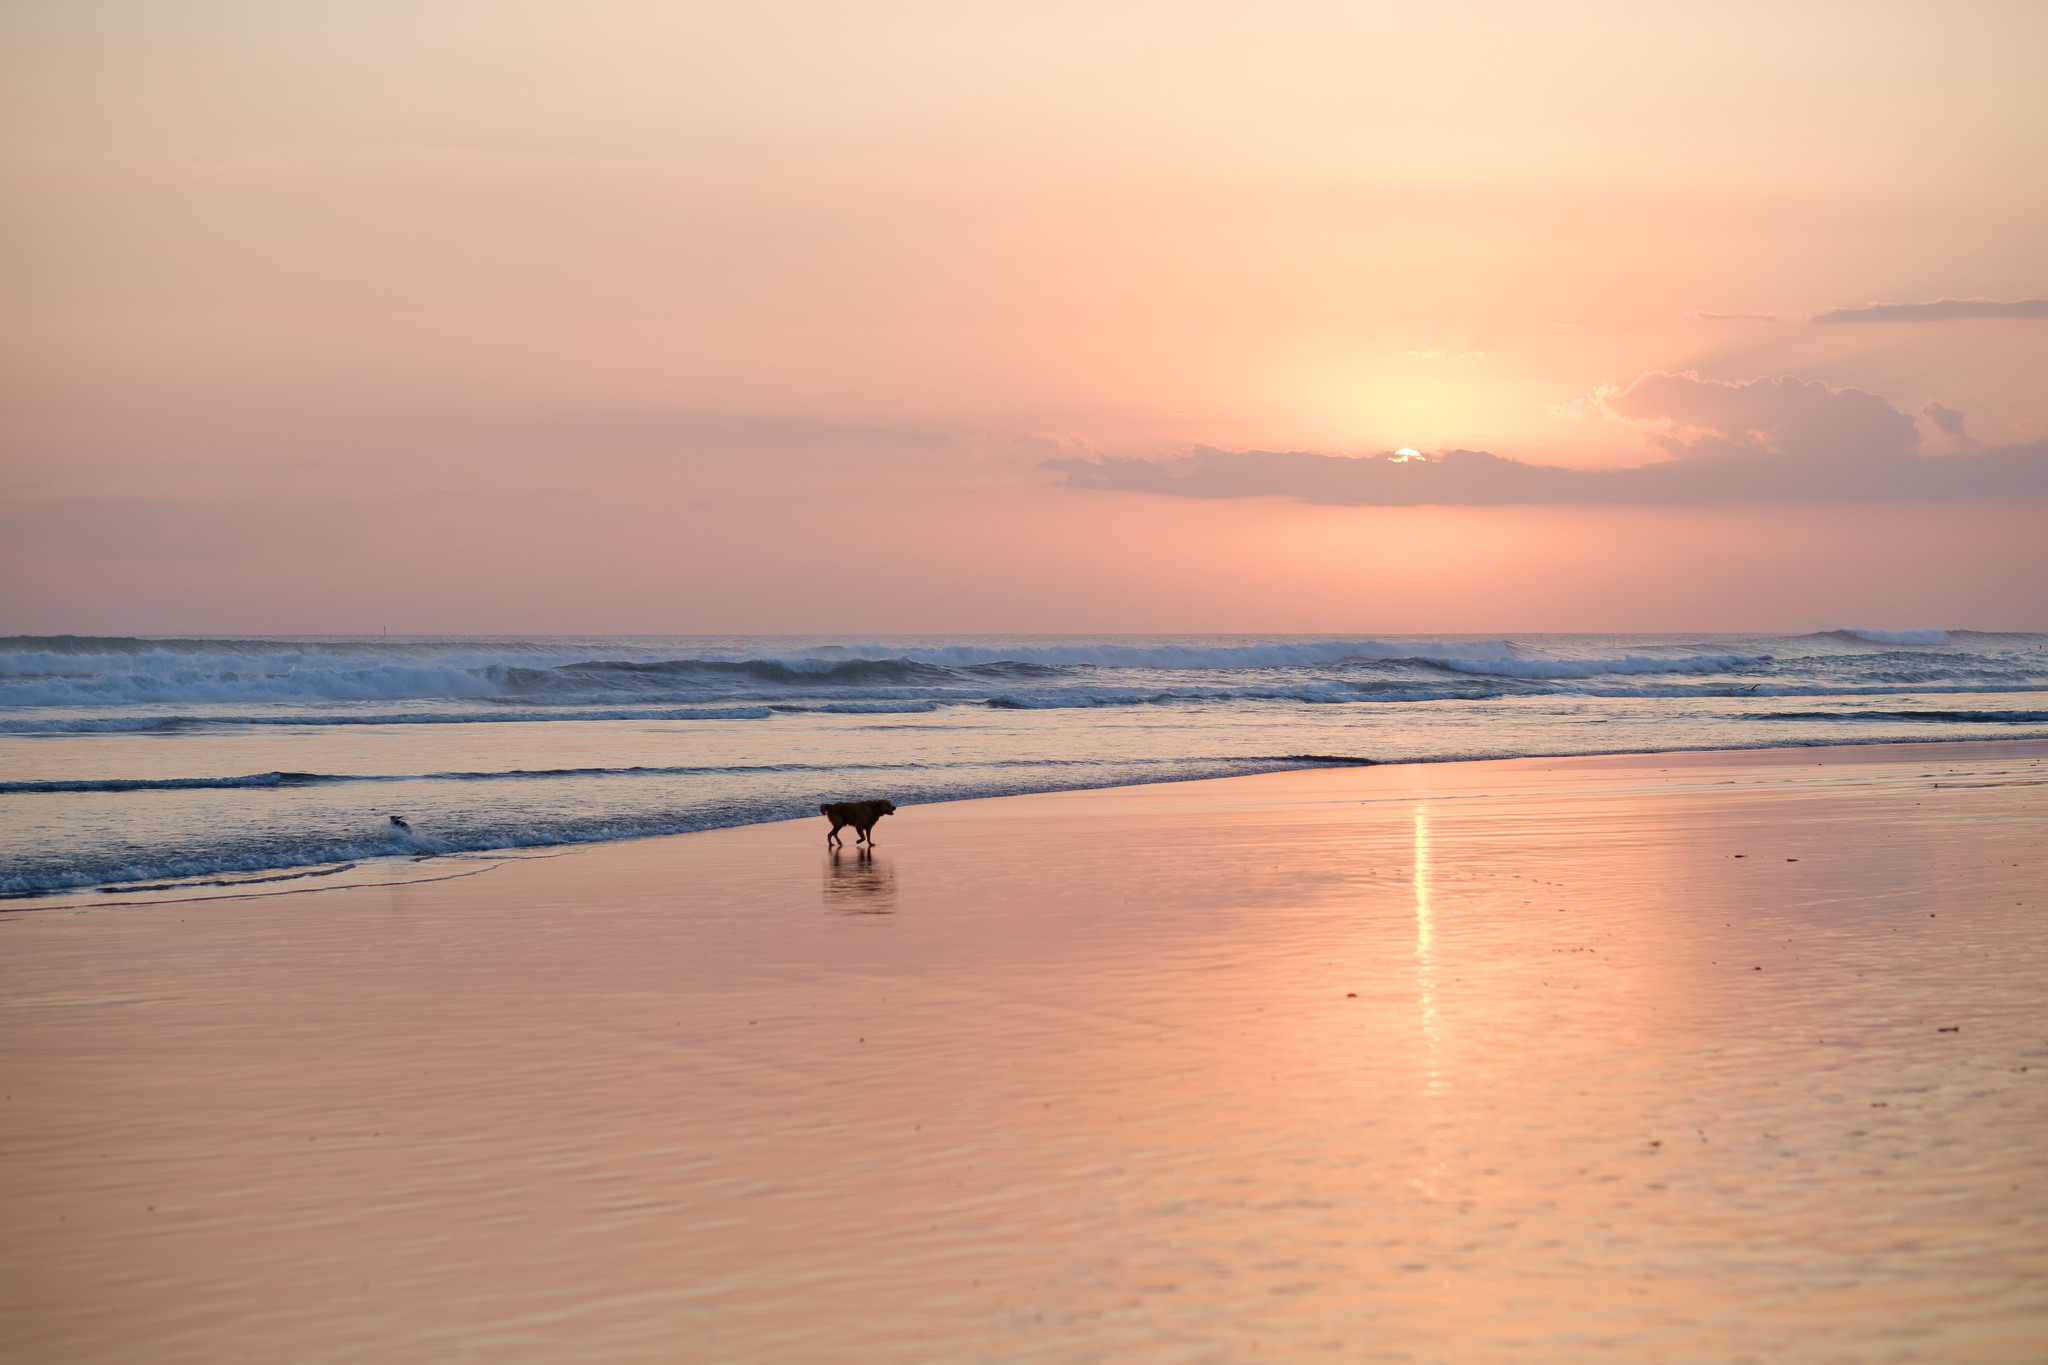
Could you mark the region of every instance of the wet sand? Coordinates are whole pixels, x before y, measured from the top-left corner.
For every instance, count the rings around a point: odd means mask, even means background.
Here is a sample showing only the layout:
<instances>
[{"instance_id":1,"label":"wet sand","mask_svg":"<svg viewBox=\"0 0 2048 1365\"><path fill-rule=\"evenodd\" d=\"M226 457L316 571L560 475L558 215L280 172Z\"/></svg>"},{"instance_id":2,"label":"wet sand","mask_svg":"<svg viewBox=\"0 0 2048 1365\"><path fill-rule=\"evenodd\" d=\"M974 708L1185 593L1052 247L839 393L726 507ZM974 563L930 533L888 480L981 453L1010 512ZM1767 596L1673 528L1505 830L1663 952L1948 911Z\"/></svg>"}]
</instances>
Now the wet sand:
<instances>
[{"instance_id":1,"label":"wet sand","mask_svg":"<svg viewBox=\"0 0 2048 1365\"><path fill-rule=\"evenodd\" d=\"M1343 769L909 808L882 823L875 857L825 854L823 819L573 850L446 880L180 903L52 907L0 915L0 1358L29 1361L1206 1361L1210 1360L2041 1361L2048 1341L2048 743L1967 744Z\"/></svg>"}]
</instances>

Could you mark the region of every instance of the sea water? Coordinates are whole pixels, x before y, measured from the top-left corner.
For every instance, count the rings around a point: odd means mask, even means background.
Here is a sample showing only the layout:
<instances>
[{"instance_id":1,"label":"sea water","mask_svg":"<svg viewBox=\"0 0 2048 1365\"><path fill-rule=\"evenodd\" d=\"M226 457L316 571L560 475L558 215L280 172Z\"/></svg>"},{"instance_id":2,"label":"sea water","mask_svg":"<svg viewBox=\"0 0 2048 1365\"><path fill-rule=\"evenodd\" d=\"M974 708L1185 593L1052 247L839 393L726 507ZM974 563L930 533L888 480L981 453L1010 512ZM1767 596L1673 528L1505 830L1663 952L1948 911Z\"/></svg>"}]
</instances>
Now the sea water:
<instances>
[{"instance_id":1,"label":"sea water","mask_svg":"<svg viewBox=\"0 0 2048 1365\"><path fill-rule=\"evenodd\" d=\"M492 850L541 848L804 817L824 801L886 796L899 804L1221 776L1327 764L2048 736L2048 634L1846 629L1798 636L1048 637L0 638L0 892L20 909L55 891L308 876Z\"/></svg>"}]
</instances>

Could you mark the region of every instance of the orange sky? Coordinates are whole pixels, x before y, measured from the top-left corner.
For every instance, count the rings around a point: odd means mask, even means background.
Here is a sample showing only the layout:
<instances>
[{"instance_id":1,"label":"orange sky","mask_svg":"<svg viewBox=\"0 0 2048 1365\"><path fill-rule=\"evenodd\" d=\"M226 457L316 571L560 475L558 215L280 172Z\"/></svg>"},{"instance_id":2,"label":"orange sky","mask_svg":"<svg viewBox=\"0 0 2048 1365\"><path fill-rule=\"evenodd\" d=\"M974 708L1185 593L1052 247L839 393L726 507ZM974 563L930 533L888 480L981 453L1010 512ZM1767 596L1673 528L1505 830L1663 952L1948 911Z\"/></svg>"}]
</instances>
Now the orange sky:
<instances>
[{"instance_id":1,"label":"orange sky","mask_svg":"<svg viewBox=\"0 0 2048 1365\"><path fill-rule=\"evenodd\" d=\"M1673 507L1328 507L1273 497L1205 499L1062 486L1047 457L1181 457L1197 447L1352 454L1465 447L1546 465L1633 465L1730 441L1771 458L1807 458L1777 427L1718 427L1644 399L1643 375L1693 372L1705 386L1788 378L1871 393L1918 425L1917 457L1960 456L2048 439L2048 317L1812 323L1861 304L2048 297L2048 11L2029 5L1654 6L361 4L322 12L257 4L17 4L0 17L0 243L0 631L737 631L1802 629L1835 623L2048 628L2048 501L1729 502Z\"/></svg>"}]
</instances>

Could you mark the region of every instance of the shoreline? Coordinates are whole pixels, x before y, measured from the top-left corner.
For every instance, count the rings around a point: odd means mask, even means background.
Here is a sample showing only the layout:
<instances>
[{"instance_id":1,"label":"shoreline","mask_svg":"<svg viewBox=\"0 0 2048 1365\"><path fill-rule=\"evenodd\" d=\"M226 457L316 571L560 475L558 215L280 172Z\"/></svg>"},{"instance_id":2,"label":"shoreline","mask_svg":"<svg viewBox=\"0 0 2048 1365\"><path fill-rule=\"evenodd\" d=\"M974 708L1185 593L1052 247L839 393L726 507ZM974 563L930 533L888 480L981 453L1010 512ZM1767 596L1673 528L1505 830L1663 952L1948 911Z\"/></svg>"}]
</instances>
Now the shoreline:
<instances>
[{"instance_id":1,"label":"shoreline","mask_svg":"<svg viewBox=\"0 0 2048 1365\"><path fill-rule=\"evenodd\" d=\"M1191 782L1230 781L1279 773L1355 769L1421 768L1448 765L1670 759L1683 755L1795 755L1834 751L1882 751L1987 745L2038 745L2048 752L2048 735L2023 737L1983 736L1933 740L1845 740L1825 744L1726 746L1648 750L1622 749L1561 753L1385 760L1343 755L1290 755L1274 759L1218 760L1299 764L1249 772L1198 778L1164 777L1151 781L1005 791L903 805L906 811L969 802L1096 791L1115 791ZM360 880L247 894L265 896L340 889L391 882L389 871L408 863L483 860L495 863L712 832L792 823L817 818L808 812L778 818L591 839L456 847L422 854L361 855L339 868L333 859L144 877L138 881L177 883L194 890L218 891L233 885L261 885L279 872L298 877L324 877L367 868ZM163 886L129 888L127 880L0 894L0 920L12 914L85 905L148 904L167 901L234 899L235 895L175 895Z\"/></svg>"},{"instance_id":2,"label":"shoreline","mask_svg":"<svg viewBox=\"0 0 2048 1365\"><path fill-rule=\"evenodd\" d=\"M1168 1360L1339 1352L1347 1358L2030 1361L2048 1328L2048 1042L2038 1022L2048 963L2037 857L2048 821L2048 743L2016 741L2003 753L1975 743L1349 767L931 804L883 821L874 854L826 852L821 819L568 849L500 863L491 875L0 920L0 1033L10 1058L0 1169L0 1355L85 1361L521 1361Z\"/></svg>"}]
</instances>

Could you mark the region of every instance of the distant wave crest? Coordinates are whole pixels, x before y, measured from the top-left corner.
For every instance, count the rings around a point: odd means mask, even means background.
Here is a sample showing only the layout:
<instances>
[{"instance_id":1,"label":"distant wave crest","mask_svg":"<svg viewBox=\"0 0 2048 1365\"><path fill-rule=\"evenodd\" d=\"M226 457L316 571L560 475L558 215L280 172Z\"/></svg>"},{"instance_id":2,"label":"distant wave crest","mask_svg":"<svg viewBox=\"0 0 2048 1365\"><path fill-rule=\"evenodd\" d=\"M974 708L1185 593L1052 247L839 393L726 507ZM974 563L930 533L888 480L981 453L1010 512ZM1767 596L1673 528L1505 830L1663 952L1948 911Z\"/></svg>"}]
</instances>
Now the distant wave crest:
<instances>
[{"instance_id":1,"label":"distant wave crest","mask_svg":"<svg viewBox=\"0 0 2048 1365\"><path fill-rule=\"evenodd\" d=\"M1720 654L1677 657L1629 656L1587 659L1523 658L1476 659L1450 657L1429 659L1425 661L1461 673L1536 679L1583 679L1603 676L1660 673L1719 673L1764 661L1763 656L1736 654Z\"/></svg>"},{"instance_id":2,"label":"distant wave crest","mask_svg":"<svg viewBox=\"0 0 2048 1365\"><path fill-rule=\"evenodd\" d=\"M1327 705L1506 699L1535 696L1823 695L1891 691L2027 691L2048 685L2044 638L1856 628L1799 637L1229 638L902 639L841 643L757 639L425 640L155 640L127 637L15 637L0 639L0 734L168 733L194 727L443 725L605 721L765 721L787 714L887 715L965 706L1023 710L1218 706L1267 702Z\"/></svg>"},{"instance_id":3,"label":"distant wave crest","mask_svg":"<svg viewBox=\"0 0 2048 1365\"><path fill-rule=\"evenodd\" d=\"M1842 627L1830 633L1840 636L1872 643L1892 645L1947 645L1952 642L1948 631L1932 628L1897 631L1860 627Z\"/></svg>"}]
</instances>

